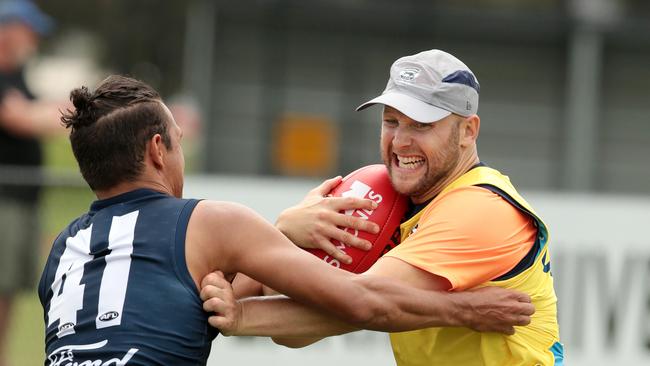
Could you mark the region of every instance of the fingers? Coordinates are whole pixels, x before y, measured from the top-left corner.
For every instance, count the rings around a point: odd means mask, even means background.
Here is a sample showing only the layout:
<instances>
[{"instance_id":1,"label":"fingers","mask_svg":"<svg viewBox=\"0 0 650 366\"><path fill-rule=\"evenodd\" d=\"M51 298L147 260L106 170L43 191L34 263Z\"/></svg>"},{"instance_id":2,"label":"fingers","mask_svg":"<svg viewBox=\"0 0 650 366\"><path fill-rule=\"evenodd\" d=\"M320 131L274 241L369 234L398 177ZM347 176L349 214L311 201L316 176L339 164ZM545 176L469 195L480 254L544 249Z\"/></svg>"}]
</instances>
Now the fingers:
<instances>
[{"instance_id":1,"label":"fingers","mask_svg":"<svg viewBox=\"0 0 650 366\"><path fill-rule=\"evenodd\" d=\"M222 316L218 315L213 315L208 318L208 321L211 326L220 330L221 331L220 333L225 336L229 336L231 334L228 332L224 331L229 326L230 322L227 317Z\"/></svg>"},{"instance_id":2,"label":"fingers","mask_svg":"<svg viewBox=\"0 0 650 366\"><path fill-rule=\"evenodd\" d=\"M523 303L531 303L532 301L531 297L528 294L520 292L515 292L515 298L519 301Z\"/></svg>"},{"instance_id":3,"label":"fingers","mask_svg":"<svg viewBox=\"0 0 650 366\"><path fill-rule=\"evenodd\" d=\"M220 330L223 335L231 335L236 328L236 307L235 303L224 302L217 298L213 298L205 301L203 307L206 312L215 314L208 317L208 321L210 325Z\"/></svg>"},{"instance_id":4,"label":"fingers","mask_svg":"<svg viewBox=\"0 0 650 366\"><path fill-rule=\"evenodd\" d=\"M329 240L324 237L319 239L318 239L316 243L319 248L325 252L330 256L342 263L349 264L352 262L352 258L348 255L342 250L340 249L333 243Z\"/></svg>"},{"instance_id":5,"label":"fingers","mask_svg":"<svg viewBox=\"0 0 650 366\"><path fill-rule=\"evenodd\" d=\"M531 317L526 315L519 315L515 321L515 325L520 326L526 326L530 324L531 322Z\"/></svg>"},{"instance_id":6,"label":"fingers","mask_svg":"<svg viewBox=\"0 0 650 366\"><path fill-rule=\"evenodd\" d=\"M522 303L524 304L520 304L520 306L522 309L520 310L520 314L528 316L532 316L535 312L535 308L533 304L531 303Z\"/></svg>"},{"instance_id":7,"label":"fingers","mask_svg":"<svg viewBox=\"0 0 650 366\"><path fill-rule=\"evenodd\" d=\"M225 280L220 272L207 275L202 282L206 285L201 289L200 296L203 301L203 308L206 312L214 314L207 319L210 325L221 330L224 335L229 335L237 328L238 310L238 303L234 296L232 289L229 283Z\"/></svg>"},{"instance_id":8,"label":"fingers","mask_svg":"<svg viewBox=\"0 0 650 366\"><path fill-rule=\"evenodd\" d=\"M201 286L202 288L209 285L212 285L221 287L228 286L229 284L226 280L223 273L220 271L216 271L210 273L203 278L201 282Z\"/></svg>"},{"instance_id":9,"label":"fingers","mask_svg":"<svg viewBox=\"0 0 650 366\"><path fill-rule=\"evenodd\" d=\"M205 302L212 299L220 299L218 300L225 299L228 295L229 289L224 288L212 285L207 285L201 289L200 294L200 298Z\"/></svg>"},{"instance_id":10,"label":"fingers","mask_svg":"<svg viewBox=\"0 0 650 366\"><path fill-rule=\"evenodd\" d=\"M228 304L223 300L219 297L215 296L218 294L214 291L213 296L204 299L203 305L203 309L207 312L212 312L218 314L224 314L228 309Z\"/></svg>"},{"instance_id":11,"label":"fingers","mask_svg":"<svg viewBox=\"0 0 650 366\"><path fill-rule=\"evenodd\" d=\"M209 324L214 327L219 329L225 335L233 334L237 327L238 321L240 314L239 304L235 298L230 283L225 280L221 272L217 272L207 275L202 282L205 286L201 288L200 296L203 301L203 310L211 314L208 319Z\"/></svg>"},{"instance_id":12,"label":"fingers","mask_svg":"<svg viewBox=\"0 0 650 366\"><path fill-rule=\"evenodd\" d=\"M336 213L331 219L333 224L339 227L362 231L364 231L372 234L376 234L380 231L380 227L376 223L371 221L367 219L363 219L357 216L347 215L340 213Z\"/></svg>"},{"instance_id":13,"label":"fingers","mask_svg":"<svg viewBox=\"0 0 650 366\"><path fill-rule=\"evenodd\" d=\"M531 316L535 313L535 308L529 295L517 291L495 287L485 287L483 288L470 290L466 292L469 296L472 292L481 294L479 300L475 300L473 307L477 310L478 317L473 318L470 325L472 329L484 332L497 332L509 335L515 334L515 327L520 326L526 326L530 324L532 320Z\"/></svg>"},{"instance_id":14,"label":"fingers","mask_svg":"<svg viewBox=\"0 0 650 366\"><path fill-rule=\"evenodd\" d=\"M328 202L333 209L337 211L351 210L355 210L357 209L371 211L377 208L378 206L376 202L371 200L355 197L329 197Z\"/></svg>"},{"instance_id":15,"label":"fingers","mask_svg":"<svg viewBox=\"0 0 650 366\"><path fill-rule=\"evenodd\" d=\"M357 248L363 250L367 250L371 249L371 243L367 240L361 238L353 234L348 231L341 229L337 227L333 227L326 235L330 238L338 241L348 246Z\"/></svg>"},{"instance_id":16,"label":"fingers","mask_svg":"<svg viewBox=\"0 0 650 366\"><path fill-rule=\"evenodd\" d=\"M342 180L342 176L337 176L333 178L331 178L326 180L318 186L310 191L310 194L322 196L326 195L333 190L336 186L340 184Z\"/></svg>"}]
</instances>

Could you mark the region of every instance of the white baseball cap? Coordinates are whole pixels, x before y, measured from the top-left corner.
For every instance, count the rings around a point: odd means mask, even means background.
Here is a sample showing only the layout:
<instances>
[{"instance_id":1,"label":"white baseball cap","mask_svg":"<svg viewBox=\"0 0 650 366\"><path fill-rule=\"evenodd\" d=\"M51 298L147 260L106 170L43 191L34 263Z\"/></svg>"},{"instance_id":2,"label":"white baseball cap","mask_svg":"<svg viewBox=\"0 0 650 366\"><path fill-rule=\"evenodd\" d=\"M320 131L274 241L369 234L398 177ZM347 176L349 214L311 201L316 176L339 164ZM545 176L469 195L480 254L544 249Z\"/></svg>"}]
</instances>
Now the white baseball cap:
<instances>
[{"instance_id":1,"label":"white baseball cap","mask_svg":"<svg viewBox=\"0 0 650 366\"><path fill-rule=\"evenodd\" d=\"M381 95L360 105L356 110L359 111L375 104L381 104L392 107L416 121L424 123L429 123L437 121L448 116L452 113L467 117L477 113L480 86L474 74L465 64L452 55L443 51L434 49L403 57L395 61L391 66L389 79L386 87Z\"/></svg>"}]
</instances>

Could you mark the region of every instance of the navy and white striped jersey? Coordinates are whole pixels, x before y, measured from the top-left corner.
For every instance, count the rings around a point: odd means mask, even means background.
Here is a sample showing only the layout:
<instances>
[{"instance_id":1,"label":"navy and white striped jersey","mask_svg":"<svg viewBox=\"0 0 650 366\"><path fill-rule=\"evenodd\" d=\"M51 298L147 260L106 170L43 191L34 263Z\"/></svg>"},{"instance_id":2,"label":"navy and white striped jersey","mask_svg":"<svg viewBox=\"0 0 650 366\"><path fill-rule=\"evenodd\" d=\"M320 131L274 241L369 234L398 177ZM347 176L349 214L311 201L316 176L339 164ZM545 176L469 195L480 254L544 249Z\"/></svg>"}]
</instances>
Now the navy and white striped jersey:
<instances>
[{"instance_id":1,"label":"navy and white striped jersey","mask_svg":"<svg viewBox=\"0 0 650 366\"><path fill-rule=\"evenodd\" d=\"M186 266L185 255L185 237L189 218L198 201L179 199L149 189L140 189L111 198L93 202L88 213L73 221L55 240L39 284L39 296L44 309L46 354L45 366L82 365L205 365L212 342L218 331L209 326L198 292Z\"/></svg>"}]
</instances>

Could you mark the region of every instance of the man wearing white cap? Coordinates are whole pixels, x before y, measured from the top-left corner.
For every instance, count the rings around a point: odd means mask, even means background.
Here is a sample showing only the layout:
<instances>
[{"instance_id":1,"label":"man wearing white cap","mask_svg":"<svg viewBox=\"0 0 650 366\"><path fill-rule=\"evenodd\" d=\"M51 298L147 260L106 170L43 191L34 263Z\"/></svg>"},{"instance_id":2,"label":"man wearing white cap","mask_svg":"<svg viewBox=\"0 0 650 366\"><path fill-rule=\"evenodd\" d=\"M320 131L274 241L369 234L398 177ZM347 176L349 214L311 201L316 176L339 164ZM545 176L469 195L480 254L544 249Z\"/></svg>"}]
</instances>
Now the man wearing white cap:
<instances>
[{"instance_id":1,"label":"man wearing white cap","mask_svg":"<svg viewBox=\"0 0 650 366\"><path fill-rule=\"evenodd\" d=\"M536 308L530 325L516 328L516 335L481 333L465 328L430 328L416 331L390 334L397 365L563 365L563 348L559 340L555 296L550 268L547 227L526 201L519 195L506 176L480 162L476 144L480 127L478 114L479 83L470 69L454 56L439 50L431 50L398 59L392 66L387 87L381 95L361 105L358 110L377 105L383 106L381 153L395 189L411 198L412 209L401 225L401 243L377 261L367 273L398 278L416 287L433 290L460 291L476 287L495 286L519 290L530 295ZM241 303L228 303L227 297L223 307L213 304L219 316L213 317L212 325L232 328L226 332L252 335L262 328L260 319L270 318L264 325L283 335L324 336L354 330L339 323L328 321L304 308L264 309L282 317L267 317L263 312L240 312ZM300 211L292 215L282 215L280 223L289 237L305 228L296 225ZM275 341L290 346L303 346L315 340L282 339ZM205 298L211 293L211 287L205 287Z\"/></svg>"}]
</instances>

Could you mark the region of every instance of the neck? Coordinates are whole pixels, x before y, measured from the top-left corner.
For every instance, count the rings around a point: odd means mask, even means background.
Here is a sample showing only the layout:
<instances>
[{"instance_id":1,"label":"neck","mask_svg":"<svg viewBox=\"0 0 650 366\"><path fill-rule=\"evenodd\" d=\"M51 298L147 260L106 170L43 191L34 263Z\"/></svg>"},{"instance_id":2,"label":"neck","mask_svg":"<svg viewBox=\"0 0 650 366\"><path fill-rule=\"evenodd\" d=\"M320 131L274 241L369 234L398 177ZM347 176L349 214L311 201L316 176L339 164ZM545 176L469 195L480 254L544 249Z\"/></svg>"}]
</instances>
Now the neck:
<instances>
[{"instance_id":1,"label":"neck","mask_svg":"<svg viewBox=\"0 0 650 366\"><path fill-rule=\"evenodd\" d=\"M105 199L117 196L121 194L129 192L138 189L149 189L170 195L173 195L172 190L162 183L161 182L144 180L136 180L138 181L127 182L123 182L104 190L93 190L98 199Z\"/></svg>"},{"instance_id":2,"label":"neck","mask_svg":"<svg viewBox=\"0 0 650 366\"><path fill-rule=\"evenodd\" d=\"M464 158L462 157L456 165L448 174L436 182L424 195L416 197L412 195L411 201L416 204L425 202L435 197L439 194L450 184L471 169L472 167L480 162L479 158L476 153Z\"/></svg>"}]
</instances>

